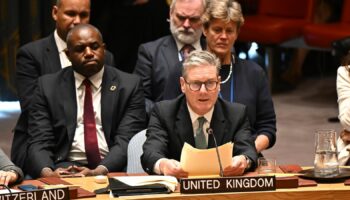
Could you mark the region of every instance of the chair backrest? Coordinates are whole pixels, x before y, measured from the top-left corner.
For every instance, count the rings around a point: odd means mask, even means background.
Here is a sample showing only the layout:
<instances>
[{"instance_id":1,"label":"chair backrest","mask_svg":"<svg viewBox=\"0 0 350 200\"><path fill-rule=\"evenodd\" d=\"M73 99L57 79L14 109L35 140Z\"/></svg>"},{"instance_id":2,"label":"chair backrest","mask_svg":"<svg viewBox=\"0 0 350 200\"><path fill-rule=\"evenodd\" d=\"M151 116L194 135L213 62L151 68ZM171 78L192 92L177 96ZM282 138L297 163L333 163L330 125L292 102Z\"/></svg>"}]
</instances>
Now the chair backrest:
<instances>
[{"instance_id":1,"label":"chair backrest","mask_svg":"<svg viewBox=\"0 0 350 200\"><path fill-rule=\"evenodd\" d=\"M342 11L341 22L346 23L350 23L350 0L344 0L343 2Z\"/></svg>"},{"instance_id":2,"label":"chair backrest","mask_svg":"<svg viewBox=\"0 0 350 200\"><path fill-rule=\"evenodd\" d=\"M295 18L306 19L311 22L313 16L314 4L314 0L260 0L259 2L259 6L258 11L259 15L263 15L270 16L288 18Z\"/></svg>"},{"instance_id":3,"label":"chair backrest","mask_svg":"<svg viewBox=\"0 0 350 200\"><path fill-rule=\"evenodd\" d=\"M141 131L140 132L133 136L128 145L128 149L127 152L128 156L127 165L127 173L143 173L145 172L142 167L140 158L143 152L142 147L146 139L146 131L147 129Z\"/></svg>"}]
</instances>

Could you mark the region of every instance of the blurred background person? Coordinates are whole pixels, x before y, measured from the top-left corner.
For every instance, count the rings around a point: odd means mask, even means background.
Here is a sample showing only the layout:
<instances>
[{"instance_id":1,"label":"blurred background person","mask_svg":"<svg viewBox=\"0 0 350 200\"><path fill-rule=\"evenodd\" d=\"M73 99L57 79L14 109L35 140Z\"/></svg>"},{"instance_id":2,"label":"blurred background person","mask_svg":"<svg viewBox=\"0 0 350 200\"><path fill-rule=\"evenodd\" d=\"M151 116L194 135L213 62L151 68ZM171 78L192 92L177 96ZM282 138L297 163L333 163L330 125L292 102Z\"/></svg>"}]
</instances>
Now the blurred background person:
<instances>
[{"instance_id":1,"label":"blurred background person","mask_svg":"<svg viewBox=\"0 0 350 200\"><path fill-rule=\"evenodd\" d=\"M340 66L337 71L337 77L336 86L338 98L338 105L339 113L338 117L343 128L343 131L341 132L337 141L338 153L339 151L338 157L340 165L350 165L350 159L349 161L350 155L349 153L350 149L350 51L344 58Z\"/></svg>"}]
</instances>

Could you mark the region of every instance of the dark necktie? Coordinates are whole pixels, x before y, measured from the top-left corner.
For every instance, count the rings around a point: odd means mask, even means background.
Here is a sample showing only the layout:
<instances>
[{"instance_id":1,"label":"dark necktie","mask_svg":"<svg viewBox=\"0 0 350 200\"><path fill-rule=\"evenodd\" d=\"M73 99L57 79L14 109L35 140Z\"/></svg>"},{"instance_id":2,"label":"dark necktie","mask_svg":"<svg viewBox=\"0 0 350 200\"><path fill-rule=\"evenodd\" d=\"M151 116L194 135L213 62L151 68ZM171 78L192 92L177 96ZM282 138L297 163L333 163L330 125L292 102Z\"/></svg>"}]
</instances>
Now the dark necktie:
<instances>
[{"instance_id":1,"label":"dark necktie","mask_svg":"<svg viewBox=\"0 0 350 200\"><path fill-rule=\"evenodd\" d=\"M84 122L84 133L85 151L88 163L89 168L91 169L95 169L100 162L101 161L98 144L97 135L96 129L95 116L93 108L93 104L91 86L90 80L86 79L82 82L85 86L84 110L83 118Z\"/></svg>"},{"instance_id":2,"label":"dark necktie","mask_svg":"<svg viewBox=\"0 0 350 200\"><path fill-rule=\"evenodd\" d=\"M206 120L204 117L199 117L198 120L199 125L197 131L196 129L195 144L196 148L201 149L205 149L207 148L207 144L203 129L203 126Z\"/></svg>"},{"instance_id":3,"label":"dark necktie","mask_svg":"<svg viewBox=\"0 0 350 200\"><path fill-rule=\"evenodd\" d=\"M183 61L187 58L190 53L190 52L194 50L194 47L192 45L188 44L187 44L183 46L180 52L181 52L182 60Z\"/></svg>"}]
</instances>

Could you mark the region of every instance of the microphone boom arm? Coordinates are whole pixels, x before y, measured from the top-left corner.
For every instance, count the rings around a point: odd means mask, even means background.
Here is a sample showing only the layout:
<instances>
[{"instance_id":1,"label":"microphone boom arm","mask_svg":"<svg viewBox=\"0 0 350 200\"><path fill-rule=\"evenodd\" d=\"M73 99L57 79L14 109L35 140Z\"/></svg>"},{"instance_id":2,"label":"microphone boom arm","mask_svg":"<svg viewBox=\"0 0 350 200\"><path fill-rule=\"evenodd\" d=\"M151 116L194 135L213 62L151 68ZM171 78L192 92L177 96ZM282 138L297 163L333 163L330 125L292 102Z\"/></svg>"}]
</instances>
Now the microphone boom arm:
<instances>
[{"instance_id":1,"label":"microphone boom arm","mask_svg":"<svg viewBox=\"0 0 350 200\"><path fill-rule=\"evenodd\" d=\"M207 130L206 130L209 135L212 135L214 140L216 152L219 164L220 172L220 176L223 177L224 177L224 175L222 165L220 156L219 152L218 147L215 136L212 129L211 128L207 128Z\"/></svg>"}]
</instances>

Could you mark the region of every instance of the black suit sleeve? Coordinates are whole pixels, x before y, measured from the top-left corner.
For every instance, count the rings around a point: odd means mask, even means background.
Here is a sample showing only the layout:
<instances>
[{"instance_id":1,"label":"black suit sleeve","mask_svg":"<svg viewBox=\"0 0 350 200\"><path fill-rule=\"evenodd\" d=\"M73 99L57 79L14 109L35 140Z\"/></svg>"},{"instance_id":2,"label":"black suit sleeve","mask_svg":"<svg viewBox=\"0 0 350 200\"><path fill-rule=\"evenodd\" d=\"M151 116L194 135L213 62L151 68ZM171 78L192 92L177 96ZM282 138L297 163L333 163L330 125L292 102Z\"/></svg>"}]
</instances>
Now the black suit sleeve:
<instances>
[{"instance_id":1,"label":"black suit sleeve","mask_svg":"<svg viewBox=\"0 0 350 200\"><path fill-rule=\"evenodd\" d=\"M28 143L29 146L28 151L28 157L27 161L29 174L35 178L39 177L42 169L46 167L54 168L54 163L53 159L54 157L53 150L55 147L55 139L54 132L53 128L51 124L51 117L52 113L50 113L48 102L44 94L43 87L43 83L41 78L38 82L38 87L35 92L33 99L33 104L30 109L29 116L29 128L28 132L30 137Z\"/></svg>"},{"instance_id":2,"label":"black suit sleeve","mask_svg":"<svg viewBox=\"0 0 350 200\"><path fill-rule=\"evenodd\" d=\"M40 64L39 62L27 47L23 47L21 48L20 48L17 54L16 63L16 84L18 95L20 101L21 107L22 112L27 112L28 107L30 104L32 98L33 92L34 92L37 85L37 80L39 77L41 73L39 68Z\"/></svg>"},{"instance_id":3,"label":"black suit sleeve","mask_svg":"<svg viewBox=\"0 0 350 200\"><path fill-rule=\"evenodd\" d=\"M275 145L276 137L276 117L273 103L267 78L265 73L262 69L260 72L256 77L258 90L257 89L258 94L257 95L256 120L255 127L257 136L262 134L268 137L269 141L269 145L268 148L270 148Z\"/></svg>"},{"instance_id":4,"label":"black suit sleeve","mask_svg":"<svg viewBox=\"0 0 350 200\"><path fill-rule=\"evenodd\" d=\"M162 120L160 117L160 108L159 110L157 106L155 106L151 114L147 131L146 136L147 136L147 140L145 142L143 146L143 154L141 157L141 162L144 170L149 174L154 174L153 169L155 164L159 159L168 157L168 132L164 127L162 124Z\"/></svg>"},{"instance_id":5,"label":"black suit sleeve","mask_svg":"<svg viewBox=\"0 0 350 200\"><path fill-rule=\"evenodd\" d=\"M152 68L152 54L147 50L147 46L143 44L142 43L139 47L138 52L138 57L135 68L133 73L137 75L142 78L143 85L144 89L144 94L146 101L146 112L149 113L152 109L154 105L154 100L152 96L152 73L153 75Z\"/></svg>"},{"instance_id":6,"label":"black suit sleeve","mask_svg":"<svg viewBox=\"0 0 350 200\"><path fill-rule=\"evenodd\" d=\"M116 65L115 61L114 56L110 51L106 50L105 55L105 64L111 66L116 67Z\"/></svg>"},{"instance_id":7,"label":"black suit sleeve","mask_svg":"<svg viewBox=\"0 0 350 200\"><path fill-rule=\"evenodd\" d=\"M128 91L125 89L120 90L120 96L123 97L127 96L128 98L122 99L123 103L119 100L118 105L119 114L122 117L117 121L119 121L119 125L113 133L113 140L112 138L113 143L110 147L109 152L106 156L101 162L101 164L107 167L109 171L122 171L127 163L127 152L128 144L131 138L138 132L146 128L146 120L144 94L141 79L136 78L134 83L129 82L129 85L124 87L128 87L132 88Z\"/></svg>"},{"instance_id":8,"label":"black suit sleeve","mask_svg":"<svg viewBox=\"0 0 350 200\"><path fill-rule=\"evenodd\" d=\"M251 169L255 169L256 166L257 154L254 142L254 140L251 136L251 130L246 108L245 106L241 113L241 115L237 114L237 116L242 116L238 122L237 125L237 129L233 139L234 144L233 155L244 155L250 158L252 162L252 164Z\"/></svg>"}]
</instances>

